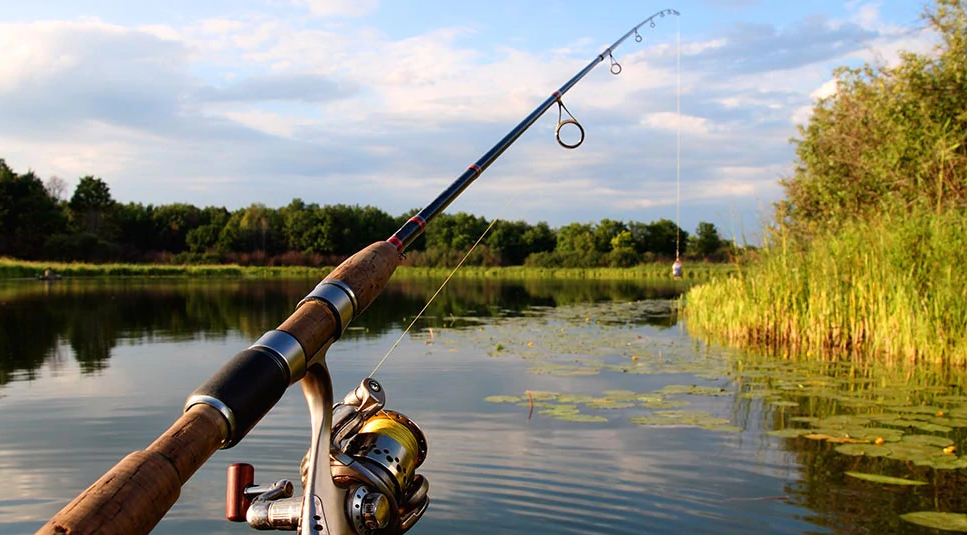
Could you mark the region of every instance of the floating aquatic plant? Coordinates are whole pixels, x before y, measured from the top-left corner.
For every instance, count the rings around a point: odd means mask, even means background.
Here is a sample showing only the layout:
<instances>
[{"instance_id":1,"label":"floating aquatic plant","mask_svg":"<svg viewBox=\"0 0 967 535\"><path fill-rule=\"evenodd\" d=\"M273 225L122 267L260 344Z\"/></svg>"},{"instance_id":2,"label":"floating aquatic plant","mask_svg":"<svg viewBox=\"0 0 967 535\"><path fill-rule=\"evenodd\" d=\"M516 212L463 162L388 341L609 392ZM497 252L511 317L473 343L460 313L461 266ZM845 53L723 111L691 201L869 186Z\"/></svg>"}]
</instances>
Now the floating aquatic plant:
<instances>
[{"instance_id":1,"label":"floating aquatic plant","mask_svg":"<svg viewBox=\"0 0 967 535\"><path fill-rule=\"evenodd\" d=\"M905 479L877 474L864 473L852 471L848 471L844 473L850 477L881 484L907 486L918 486L927 485L926 482Z\"/></svg>"},{"instance_id":2,"label":"floating aquatic plant","mask_svg":"<svg viewBox=\"0 0 967 535\"><path fill-rule=\"evenodd\" d=\"M920 512L913 512L900 515L901 519L914 524L930 528L949 531L963 532L967 532L967 514L922 511Z\"/></svg>"}]
</instances>

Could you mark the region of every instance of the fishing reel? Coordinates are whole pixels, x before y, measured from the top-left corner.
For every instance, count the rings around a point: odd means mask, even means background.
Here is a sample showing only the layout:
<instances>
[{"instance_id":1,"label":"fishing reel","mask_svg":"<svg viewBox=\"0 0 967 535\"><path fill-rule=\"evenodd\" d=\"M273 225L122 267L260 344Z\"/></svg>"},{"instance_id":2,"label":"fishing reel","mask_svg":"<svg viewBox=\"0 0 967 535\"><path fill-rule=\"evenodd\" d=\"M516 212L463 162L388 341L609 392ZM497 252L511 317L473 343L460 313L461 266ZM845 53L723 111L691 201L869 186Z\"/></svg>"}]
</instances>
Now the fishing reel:
<instances>
[{"instance_id":1,"label":"fishing reel","mask_svg":"<svg viewBox=\"0 0 967 535\"><path fill-rule=\"evenodd\" d=\"M328 372L324 365L311 367L303 381L313 426L313 441L301 464L303 496L293 497L293 483L284 479L270 485L254 486L254 468L248 464L235 464L229 467L226 517L232 521L244 521L257 530L299 530L299 534L328 535L395 535L404 533L420 519L428 506L428 481L415 471L426 459L427 445L425 435L414 422L402 414L385 408L385 394L379 382L367 377L339 403L333 406Z\"/></svg>"}]
</instances>

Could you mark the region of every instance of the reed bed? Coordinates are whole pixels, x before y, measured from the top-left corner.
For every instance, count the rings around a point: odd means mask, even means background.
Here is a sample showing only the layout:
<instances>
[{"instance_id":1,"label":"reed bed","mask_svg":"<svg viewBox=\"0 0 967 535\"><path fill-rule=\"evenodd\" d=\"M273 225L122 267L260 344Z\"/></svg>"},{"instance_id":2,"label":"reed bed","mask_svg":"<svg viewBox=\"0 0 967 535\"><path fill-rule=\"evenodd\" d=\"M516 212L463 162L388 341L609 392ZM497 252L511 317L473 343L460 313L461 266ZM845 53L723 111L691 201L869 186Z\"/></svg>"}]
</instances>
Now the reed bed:
<instances>
[{"instance_id":1,"label":"reed bed","mask_svg":"<svg viewBox=\"0 0 967 535\"><path fill-rule=\"evenodd\" d=\"M689 330L706 337L746 347L765 347L827 359L872 358L879 362L914 364L926 362L954 365L967 365L967 221L963 216L930 214L902 218L885 217L875 222L850 224L836 233L815 238L807 249L797 249L781 234L756 263L728 276L692 288L685 297L684 315Z\"/></svg>"}]
</instances>

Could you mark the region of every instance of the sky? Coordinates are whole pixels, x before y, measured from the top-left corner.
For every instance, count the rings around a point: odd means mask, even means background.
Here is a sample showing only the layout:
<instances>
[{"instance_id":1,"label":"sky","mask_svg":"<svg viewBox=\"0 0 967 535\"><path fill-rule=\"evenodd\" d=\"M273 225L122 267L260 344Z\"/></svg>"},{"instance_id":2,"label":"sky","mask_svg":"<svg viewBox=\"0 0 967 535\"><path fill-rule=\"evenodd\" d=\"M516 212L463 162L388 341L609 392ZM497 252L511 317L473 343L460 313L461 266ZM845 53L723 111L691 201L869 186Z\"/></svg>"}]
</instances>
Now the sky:
<instances>
[{"instance_id":1,"label":"sky","mask_svg":"<svg viewBox=\"0 0 967 535\"><path fill-rule=\"evenodd\" d=\"M793 173L797 125L807 122L816 99L834 94L833 68L873 62L895 64L901 50L929 54L935 39L921 21L922 2L701 0L664 2L520 0L227 0L144 2L121 0L0 0L0 157L17 172L35 171L44 181L55 175L68 183L68 198L79 177L93 175L106 180L116 201L159 205L179 202L235 209L258 203L280 208L296 198L320 204L373 205L395 215L426 205L537 106L630 29L659 10L674 9L681 15L660 17L613 51L622 73L612 76L606 60L563 96L564 103L587 133L582 147L567 151L556 144L557 106L552 107L448 209L496 219L546 221L554 228L573 222L674 220L691 233L701 221L713 223L724 237L755 245L783 193L779 181Z\"/></svg>"}]
</instances>

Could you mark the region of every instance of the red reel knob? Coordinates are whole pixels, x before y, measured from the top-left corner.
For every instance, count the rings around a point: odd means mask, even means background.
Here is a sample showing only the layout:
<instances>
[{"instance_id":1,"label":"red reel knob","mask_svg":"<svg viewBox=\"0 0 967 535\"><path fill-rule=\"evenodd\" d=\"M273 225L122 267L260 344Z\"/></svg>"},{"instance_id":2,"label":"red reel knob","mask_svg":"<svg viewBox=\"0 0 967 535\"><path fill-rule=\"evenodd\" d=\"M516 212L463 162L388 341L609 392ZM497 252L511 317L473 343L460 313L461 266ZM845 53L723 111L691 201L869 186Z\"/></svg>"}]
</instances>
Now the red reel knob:
<instances>
[{"instance_id":1,"label":"red reel knob","mask_svg":"<svg viewBox=\"0 0 967 535\"><path fill-rule=\"evenodd\" d=\"M226 517L229 521L238 522L242 522L246 521L246 514L248 509L251 504L251 500L245 496L244 490L254 484L254 467L246 463L238 463L228 466L227 479Z\"/></svg>"}]
</instances>

